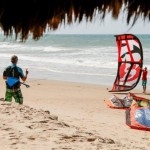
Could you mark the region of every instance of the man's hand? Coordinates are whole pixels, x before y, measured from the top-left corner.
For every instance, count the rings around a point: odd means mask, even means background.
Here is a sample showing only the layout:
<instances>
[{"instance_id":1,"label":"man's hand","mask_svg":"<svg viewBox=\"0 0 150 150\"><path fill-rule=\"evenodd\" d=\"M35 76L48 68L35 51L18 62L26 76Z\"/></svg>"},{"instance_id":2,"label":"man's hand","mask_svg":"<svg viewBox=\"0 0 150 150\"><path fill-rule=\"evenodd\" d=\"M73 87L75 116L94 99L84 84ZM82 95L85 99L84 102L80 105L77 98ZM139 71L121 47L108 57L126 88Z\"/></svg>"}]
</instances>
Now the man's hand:
<instances>
[{"instance_id":1,"label":"man's hand","mask_svg":"<svg viewBox=\"0 0 150 150\"><path fill-rule=\"evenodd\" d=\"M27 76L29 72L27 68L26 70L26 74Z\"/></svg>"}]
</instances>

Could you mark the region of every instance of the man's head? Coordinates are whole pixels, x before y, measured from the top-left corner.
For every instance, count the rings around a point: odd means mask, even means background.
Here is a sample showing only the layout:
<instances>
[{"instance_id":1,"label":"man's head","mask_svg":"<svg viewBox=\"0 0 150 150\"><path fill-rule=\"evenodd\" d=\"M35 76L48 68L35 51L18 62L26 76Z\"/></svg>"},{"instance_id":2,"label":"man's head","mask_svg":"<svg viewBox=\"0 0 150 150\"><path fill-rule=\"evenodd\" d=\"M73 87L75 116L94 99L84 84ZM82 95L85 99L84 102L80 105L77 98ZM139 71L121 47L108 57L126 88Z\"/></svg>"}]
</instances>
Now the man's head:
<instances>
[{"instance_id":1,"label":"man's head","mask_svg":"<svg viewBox=\"0 0 150 150\"><path fill-rule=\"evenodd\" d=\"M143 68L146 70L147 70L147 67Z\"/></svg>"},{"instance_id":2,"label":"man's head","mask_svg":"<svg viewBox=\"0 0 150 150\"><path fill-rule=\"evenodd\" d=\"M17 64L18 60L18 57L15 55L14 54L11 58L11 62L14 64Z\"/></svg>"}]
</instances>

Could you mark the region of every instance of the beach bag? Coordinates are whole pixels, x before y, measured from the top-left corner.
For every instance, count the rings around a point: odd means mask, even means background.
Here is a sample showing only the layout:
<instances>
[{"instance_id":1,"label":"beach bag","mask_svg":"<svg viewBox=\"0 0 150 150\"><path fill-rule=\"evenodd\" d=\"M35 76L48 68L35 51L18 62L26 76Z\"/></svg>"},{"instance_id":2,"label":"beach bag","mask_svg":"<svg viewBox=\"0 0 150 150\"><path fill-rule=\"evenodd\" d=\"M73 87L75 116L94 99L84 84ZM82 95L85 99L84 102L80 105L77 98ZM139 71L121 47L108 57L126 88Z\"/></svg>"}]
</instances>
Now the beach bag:
<instances>
[{"instance_id":1,"label":"beach bag","mask_svg":"<svg viewBox=\"0 0 150 150\"><path fill-rule=\"evenodd\" d=\"M12 77L8 77L6 81L7 85L11 88L12 88L16 85L20 83L20 80L17 78Z\"/></svg>"}]
</instances>

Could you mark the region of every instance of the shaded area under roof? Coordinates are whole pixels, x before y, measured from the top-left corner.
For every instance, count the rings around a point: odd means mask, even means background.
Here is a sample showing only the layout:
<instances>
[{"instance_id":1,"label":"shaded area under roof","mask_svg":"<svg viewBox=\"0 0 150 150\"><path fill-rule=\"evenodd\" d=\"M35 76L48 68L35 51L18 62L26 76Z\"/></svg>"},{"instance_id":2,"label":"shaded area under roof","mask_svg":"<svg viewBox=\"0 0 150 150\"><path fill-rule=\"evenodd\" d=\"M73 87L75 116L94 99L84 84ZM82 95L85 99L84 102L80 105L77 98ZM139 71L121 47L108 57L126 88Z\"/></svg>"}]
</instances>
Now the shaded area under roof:
<instances>
[{"instance_id":1,"label":"shaded area under roof","mask_svg":"<svg viewBox=\"0 0 150 150\"><path fill-rule=\"evenodd\" d=\"M111 12L113 19L117 19L121 9L124 7L127 14L127 18L126 22L128 23L132 20L135 24L138 17L142 17L144 22L145 18L146 19L150 20L150 4L148 0L22 0L24 1L16 0L0 0L0 28L4 31L4 35L9 36L15 33L16 39L19 34L22 40L26 40L31 32L32 36L33 34L33 39L38 40L42 36L45 31L47 27L51 30L57 29L59 25L63 23L68 24L77 21L81 22L85 16L87 21L91 21L96 11L102 16L98 19L104 19L106 13ZM131 19L133 16L133 20Z\"/></svg>"}]
</instances>

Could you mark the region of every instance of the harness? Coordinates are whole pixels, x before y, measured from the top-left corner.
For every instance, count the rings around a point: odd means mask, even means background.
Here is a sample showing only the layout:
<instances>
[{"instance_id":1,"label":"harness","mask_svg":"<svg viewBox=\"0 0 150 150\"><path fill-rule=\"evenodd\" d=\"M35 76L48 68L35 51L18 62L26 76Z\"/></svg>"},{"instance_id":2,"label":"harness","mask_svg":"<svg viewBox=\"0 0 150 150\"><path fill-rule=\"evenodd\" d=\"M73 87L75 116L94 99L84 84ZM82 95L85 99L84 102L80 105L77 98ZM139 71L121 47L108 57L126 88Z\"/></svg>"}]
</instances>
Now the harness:
<instances>
[{"instance_id":1,"label":"harness","mask_svg":"<svg viewBox=\"0 0 150 150\"><path fill-rule=\"evenodd\" d=\"M6 82L7 88L12 89L18 89L20 86L20 79L19 81L20 74L18 70L17 66L12 66L14 67L9 66L6 70L6 74L7 78Z\"/></svg>"}]
</instances>

